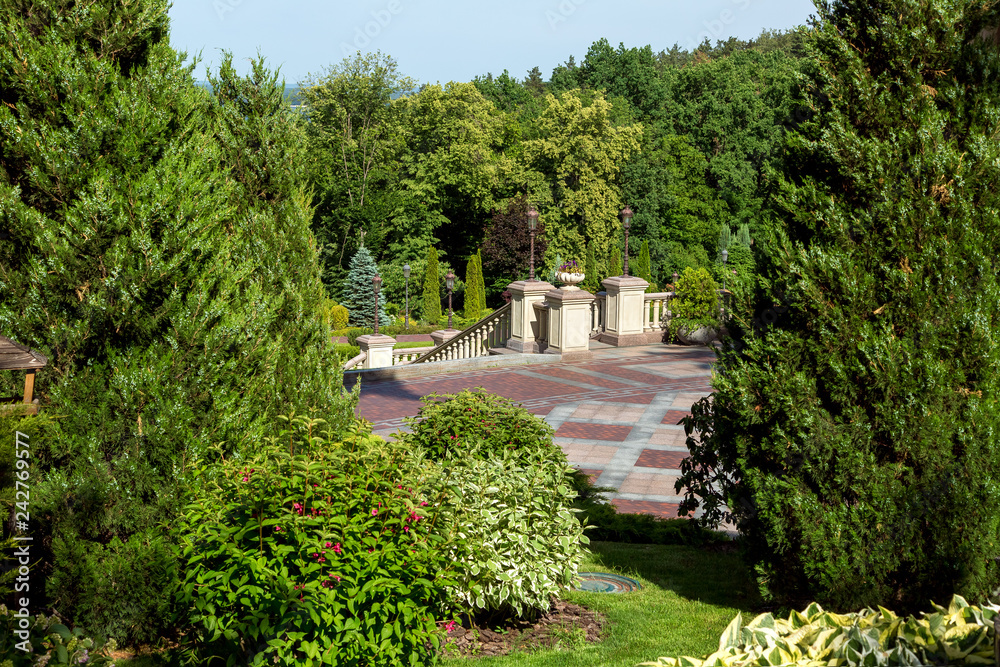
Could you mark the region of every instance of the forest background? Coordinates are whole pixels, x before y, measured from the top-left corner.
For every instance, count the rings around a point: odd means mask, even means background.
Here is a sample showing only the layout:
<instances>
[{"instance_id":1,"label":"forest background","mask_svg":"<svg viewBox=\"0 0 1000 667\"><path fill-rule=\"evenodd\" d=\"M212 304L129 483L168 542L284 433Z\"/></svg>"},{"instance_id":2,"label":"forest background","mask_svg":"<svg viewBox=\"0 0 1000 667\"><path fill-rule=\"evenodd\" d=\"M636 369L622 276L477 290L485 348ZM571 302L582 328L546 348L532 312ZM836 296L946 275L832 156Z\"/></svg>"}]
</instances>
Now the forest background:
<instances>
[{"instance_id":1,"label":"forest background","mask_svg":"<svg viewBox=\"0 0 1000 667\"><path fill-rule=\"evenodd\" d=\"M783 133L811 115L801 102L802 32L765 31L757 39L704 43L697 50L612 47L604 38L594 43L579 64L572 55L545 80L536 66L522 80L504 70L498 77L488 73L469 82L416 85L387 54L358 54L305 81L296 93L307 140L308 172L314 195L313 229L320 247L323 279L331 298L339 299L350 259L363 242L377 262L391 313L398 313L404 300L402 266L408 262L422 285L429 248L436 246L443 264L463 276L467 260L481 251L488 307L497 307L507 283L528 276L528 233L523 217L529 203L539 208L542 228L535 260L544 278L561 262L590 260L597 273L584 285L596 291L625 247L619 212L626 204L636 211L628 240L633 258L648 244L651 289L661 288L686 267L718 268L720 232L746 225L752 239L760 238L773 222L767 207L770 169L780 160ZM421 315L411 292L411 314Z\"/></svg>"}]
</instances>

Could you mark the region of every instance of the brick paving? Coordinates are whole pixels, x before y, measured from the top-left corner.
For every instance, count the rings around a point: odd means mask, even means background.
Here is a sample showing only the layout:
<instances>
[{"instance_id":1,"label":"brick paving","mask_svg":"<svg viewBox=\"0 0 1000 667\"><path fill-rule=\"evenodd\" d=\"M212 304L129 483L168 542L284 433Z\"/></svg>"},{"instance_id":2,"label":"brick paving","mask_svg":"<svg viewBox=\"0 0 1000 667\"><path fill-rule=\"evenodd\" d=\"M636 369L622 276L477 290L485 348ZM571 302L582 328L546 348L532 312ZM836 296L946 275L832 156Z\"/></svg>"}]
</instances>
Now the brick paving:
<instances>
[{"instance_id":1,"label":"brick paving","mask_svg":"<svg viewBox=\"0 0 1000 667\"><path fill-rule=\"evenodd\" d=\"M372 421L376 432L387 437L404 427L403 418L415 415L421 406L420 398L433 393L444 394L479 387L514 400L549 423L555 431L555 442L562 447L570 463L588 475L596 485L616 489L606 497L623 512L640 512L668 518L677 516L677 509L682 497L674 488L687 450L684 429L677 423L690 413L691 405L710 393L711 369L715 353L707 348L660 345L624 348L593 345L594 358L590 360L450 373L402 380L368 381L362 383L358 415Z\"/></svg>"}]
</instances>

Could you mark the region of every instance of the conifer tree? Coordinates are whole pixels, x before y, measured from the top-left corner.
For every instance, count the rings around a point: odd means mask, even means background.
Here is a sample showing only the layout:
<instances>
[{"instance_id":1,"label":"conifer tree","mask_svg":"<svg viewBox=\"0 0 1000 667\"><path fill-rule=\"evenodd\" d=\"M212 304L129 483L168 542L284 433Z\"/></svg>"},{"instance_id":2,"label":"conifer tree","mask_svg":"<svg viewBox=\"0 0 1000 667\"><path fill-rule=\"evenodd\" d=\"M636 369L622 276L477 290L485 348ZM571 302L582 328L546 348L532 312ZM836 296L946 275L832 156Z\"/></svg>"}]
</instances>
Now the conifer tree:
<instances>
[{"instance_id":1,"label":"conifer tree","mask_svg":"<svg viewBox=\"0 0 1000 667\"><path fill-rule=\"evenodd\" d=\"M620 250L616 246L612 248L609 263L609 277L615 277L623 275L623 264Z\"/></svg>"},{"instance_id":2,"label":"conifer tree","mask_svg":"<svg viewBox=\"0 0 1000 667\"><path fill-rule=\"evenodd\" d=\"M464 312L466 318L479 319L484 309L484 290L482 272L480 264L480 258L478 252L471 257L467 265L466 272L466 278Z\"/></svg>"},{"instance_id":3,"label":"conifer tree","mask_svg":"<svg viewBox=\"0 0 1000 667\"><path fill-rule=\"evenodd\" d=\"M1000 377L995 370L1000 364L1000 289L996 267L1000 246L1000 144L996 140L999 91L998 5L954 0L842 1L818 4L820 18L807 43L813 57L804 106L787 137L776 203L785 227L757 252L764 285L752 316L730 320L731 345L723 349L712 400L694 405L691 426L700 430L681 481L689 490L682 510L701 503L709 522L730 511L763 590L781 599L813 599L845 609L887 604L900 613L961 594L969 600L983 600L1000 586Z\"/></svg>"},{"instance_id":4,"label":"conifer tree","mask_svg":"<svg viewBox=\"0 0 1000 667\"><path fill-rule=\"evenodd\" d=\"M749 229L749 224L744 223L739 226L734 242L738 243L750 248L752 241Z\"/></svg>"},{"instance_id":5,"label":"conifer tree","mask_svg":"<svg viewBox=\"0 0 1000 667\"><path fill-rule=\"evenodd\" d=\"M355 326L373 328L376 316L375 293L373 278L378 272L376 264L367 248L362 244L350 261L348 275L343 282L341 298L341 304L348 309L350 325ZM386 297L384 291L379 291L377 314L380 326L387 326L392 322L385 312Z\"/></svg>"},{"instance_id":6,"label":"conifer tree","mask_svg":"<svg viewBox=\"0 0 1000 667\"><path fill-rule=\"evenodd\" d=\"M166 1L34 2L29 13L19 1L0 0L0 197L0 331L49 357L49 366L37 375L36 392L43 407L59 415L56 435L32 443L35 556L48 565L33 572L32 604L37 610L53 604L67 621L123 643L152 642L174 626L168 597L173 586L169 536L160 529L181 505L192 465L268 436L278 412L317 410L338 430L352 418L352 400L341 398L341 373L318 308L323 293L309 225L309 200L299 172L298 135L275 80L257 63L251 77L239 78L224 64L212 93L194 84L190 69L169 46ZM0 394L13 393L7 376L0 378Z\"/></svg>"},{"instance_id":7,"label":"conifer tree","mask_svg":"<svg viewBox=\"0 0 1000 667\"><path fill-rule=\"evenodd\" d=\"M483 312L485 312L487 308L486 297L486 290L485 279L483 271L483 265L481 248L476 252L478 276L478 284L479 300L482 305Z\"/></svg>"},{"instance_id":8,"label":"conifer tree","mask_svg":"<svg viewBox=\"0 0 1000 667\"><path fill-rule=\"evenodd\" d=\"M436 248L432 247L428 249L427 262L423 288L422 311L422 318L432 325L436 325L441 317L441 303L439 269L438 254Z\"/></svg>"},{"instance_id":9,"label":"conifer tree","mask_svg":"<svg viewBox=\"0 0 1000 667\"><path fill-rule=\"evenodd\" d=\"M650 286L646 291L655 291L655 285L653 282L651 272L651 262L649 245L648 240L643 240L639 255L636 261L634 275L648 282Z\"/></svg>"}]
</instances>

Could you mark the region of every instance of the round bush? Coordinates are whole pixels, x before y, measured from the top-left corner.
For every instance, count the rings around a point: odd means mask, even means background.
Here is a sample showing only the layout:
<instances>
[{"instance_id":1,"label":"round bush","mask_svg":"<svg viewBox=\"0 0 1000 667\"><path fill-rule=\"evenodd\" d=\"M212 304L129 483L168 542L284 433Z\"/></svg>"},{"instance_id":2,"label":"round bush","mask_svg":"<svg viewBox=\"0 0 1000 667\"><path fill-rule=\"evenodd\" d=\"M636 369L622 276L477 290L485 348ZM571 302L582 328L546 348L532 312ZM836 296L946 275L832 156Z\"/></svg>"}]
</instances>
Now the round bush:
<instances>
[{"instance_id":1,"label":"round bush","mask_svg":"<svg viewBox=\"0 0 1000 667\"><path fill-rule=\"evenodd\" d=\"M363 432L358 425L343 443L315 433L322 423L296 418L281 436L247 459L201 468L194 500L172 527L178 538L182 573L179 599L191 626L185 634L186 656L191 663L219 657L250 665L359 665L434 664L439 632L437 622L449 598L447 587L454 584L433 526L437 516L424 498L418 459L399 447Z\"/></svg>"},{"instance_id":2,"label":"round bush","mask_svg":"<svg viewBox=\"0 0 1000 667\"><path fill-rule=\"evenodd\" d=\"M558 461L565 464L565 456L561 449L552 442L553 430L547 423L506 398L487 392L480 387L473 391L465 390L457 394L432 394L421 399L424 404L416 417L406 420L412 431L403 438L413 447L421 447L428 457L435 460L457 457L481 458L505 452L513 452L526 461Z\"/></svg>"}]
</instances>

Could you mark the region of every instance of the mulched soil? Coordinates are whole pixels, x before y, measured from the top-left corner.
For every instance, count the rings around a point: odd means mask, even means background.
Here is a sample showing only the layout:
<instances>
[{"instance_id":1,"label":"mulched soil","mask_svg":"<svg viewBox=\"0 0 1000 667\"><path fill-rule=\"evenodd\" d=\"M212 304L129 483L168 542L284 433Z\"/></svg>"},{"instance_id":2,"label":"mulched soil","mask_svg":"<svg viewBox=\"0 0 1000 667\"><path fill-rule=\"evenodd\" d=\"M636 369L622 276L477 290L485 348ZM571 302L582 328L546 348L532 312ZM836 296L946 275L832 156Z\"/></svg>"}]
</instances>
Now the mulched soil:
<instances>
[{"instance_id":1,"label":"mulched soil","mask_svg":"<svg viewBox=\"0 0 1000 667\"><path fill-rule=\"evenodd\" d=\"M500 656L515 652L530 652L544 648L564 648L568 650L581 647L585 643L595 643L601 640L606 621L602 615L579 605L560 600L554 600L550 609L536 620L508 620L499 624L474 617L470 620L464 618L462 626L456 626L448 634L448 638L442 650L444 655L465 657Z\"/></svg>"}]
</instances>

